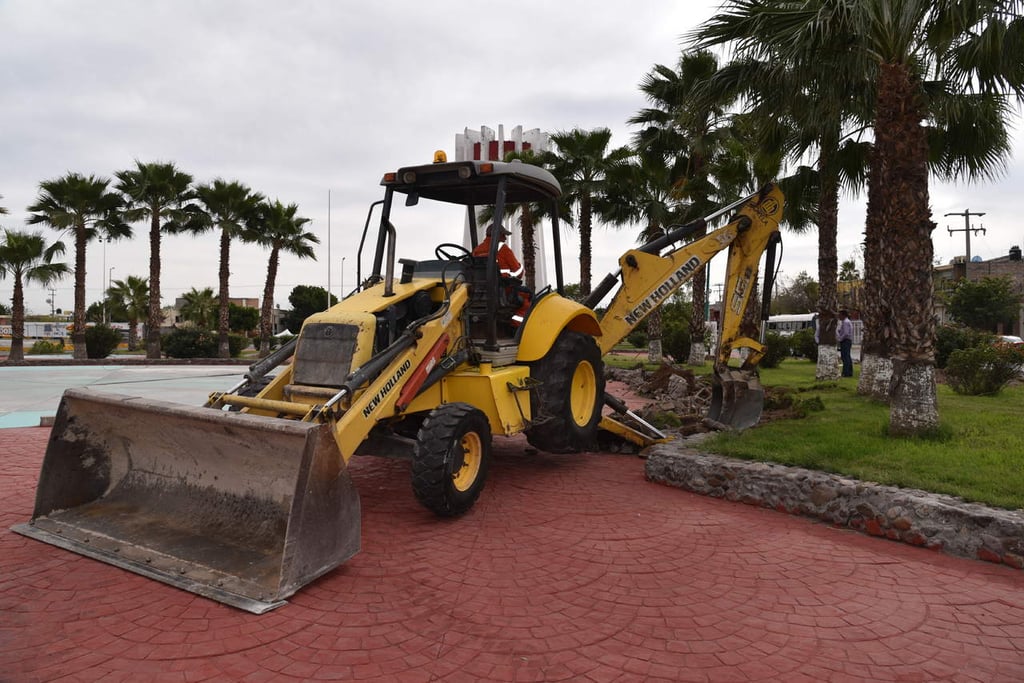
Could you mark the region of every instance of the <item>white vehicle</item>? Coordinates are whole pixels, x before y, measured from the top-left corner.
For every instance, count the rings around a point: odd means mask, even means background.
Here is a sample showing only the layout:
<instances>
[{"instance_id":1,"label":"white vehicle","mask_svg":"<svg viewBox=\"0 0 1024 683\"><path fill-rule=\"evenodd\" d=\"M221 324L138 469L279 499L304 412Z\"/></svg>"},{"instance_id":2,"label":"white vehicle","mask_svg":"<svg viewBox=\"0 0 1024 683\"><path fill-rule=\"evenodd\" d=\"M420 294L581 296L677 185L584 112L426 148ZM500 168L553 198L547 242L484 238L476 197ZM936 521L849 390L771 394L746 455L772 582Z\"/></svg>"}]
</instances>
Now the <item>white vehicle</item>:
<instances>
[{"instance_id":1,"label":"white vehicle","mask_svg":"<svg viewBox=\"0 0 1024 683\"><path fill-rule=\"evenodd\" d=\"M770 316L767 325L767 329L783 336L790 336L795 332L805 329L814 329L816 322L817 314L813 313L806 313L804 314L785 314Z\"/></svg>"}]
</instances>

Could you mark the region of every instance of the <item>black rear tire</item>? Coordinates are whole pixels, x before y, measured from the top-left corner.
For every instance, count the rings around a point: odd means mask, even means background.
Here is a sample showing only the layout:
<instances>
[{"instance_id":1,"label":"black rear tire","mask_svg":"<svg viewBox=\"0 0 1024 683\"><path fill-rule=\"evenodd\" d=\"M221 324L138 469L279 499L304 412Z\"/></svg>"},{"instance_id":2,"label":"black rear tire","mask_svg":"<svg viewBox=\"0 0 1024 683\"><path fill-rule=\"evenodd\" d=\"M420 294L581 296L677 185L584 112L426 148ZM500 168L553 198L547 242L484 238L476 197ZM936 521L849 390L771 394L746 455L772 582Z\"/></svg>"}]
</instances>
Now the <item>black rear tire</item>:
<instances>
[{"instance_id":1,"label":"black rear tire","mask_svg":"<svg viewBox=\"0 0 1024 683\"><path fill-rule=\"evenodd\" d=\"M448 517L461 515L471 508L483 490L491 456L491 434L489 420L480 410L466 403L451 403L440 406L429 413L418 432L412 466L412 485L414 493L421 504L439 516Z\"/></svg>"},{"instance_id":2,"label":"black rear tire","mask_svg":"<svg viewBox=\"0 0 1024 683\"><path fill-rule=\"evenodd\" d=\"M556 453L578 452L594 448L603 405L605 381L601 354L593 338L585 334L564 330L545 356L531 365L531 376L543 383L531 392L532 426L525 431L529 443L540 450Z\"/></svg>"}]
</instances>

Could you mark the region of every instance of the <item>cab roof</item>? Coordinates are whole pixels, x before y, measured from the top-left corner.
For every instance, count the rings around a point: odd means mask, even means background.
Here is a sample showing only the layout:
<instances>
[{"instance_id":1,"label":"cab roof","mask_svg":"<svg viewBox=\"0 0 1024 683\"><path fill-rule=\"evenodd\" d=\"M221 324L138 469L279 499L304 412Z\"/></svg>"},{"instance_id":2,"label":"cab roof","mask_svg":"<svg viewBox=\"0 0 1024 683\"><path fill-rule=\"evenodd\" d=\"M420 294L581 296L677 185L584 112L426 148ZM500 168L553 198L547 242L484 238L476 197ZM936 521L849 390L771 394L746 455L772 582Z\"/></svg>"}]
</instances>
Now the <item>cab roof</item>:
<instances>
[{"instance_id":1,"label":"cab roof","mask_svg":"<svg viewBox=\"0 0 1024 683\"><path fill-rule=\"evenodd\" d=\"M560 185L553 175L543 168L518 161L505 162L469 161L459 161L403 167L394 173L385 174L381 184L401 193L439 201L463 205L494 205L499 181L503 178L507 181L505 202L511 204L552 200L562 195Z\"/></svg>"}]
</instances>

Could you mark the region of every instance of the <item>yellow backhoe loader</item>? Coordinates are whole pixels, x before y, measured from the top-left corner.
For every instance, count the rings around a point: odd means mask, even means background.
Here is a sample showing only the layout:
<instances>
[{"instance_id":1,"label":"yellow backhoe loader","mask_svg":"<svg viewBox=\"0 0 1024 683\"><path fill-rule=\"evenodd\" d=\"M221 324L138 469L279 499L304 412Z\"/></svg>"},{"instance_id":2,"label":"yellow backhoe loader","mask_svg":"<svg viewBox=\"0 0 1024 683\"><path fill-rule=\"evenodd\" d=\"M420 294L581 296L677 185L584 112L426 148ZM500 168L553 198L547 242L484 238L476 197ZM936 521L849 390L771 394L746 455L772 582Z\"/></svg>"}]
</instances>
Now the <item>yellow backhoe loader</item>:
<instances>
[{"instance_id":1,"label":"yellow backhoe loader","mask_svg":"<svg viewBox=\"0 0 1024 683\"><path fill-rule=\"evenodd\" d=\"M523 434L534 447L555 453L593 449L599 435L614 435L641 446L666 438L605 393L602 356L721 250L729 251L722 339L715 364L715 396L708 420L728 427L745 428L757 423L763 400L754 370L765 348L740 329L764 253L767 302L783 198L773 185L705 219L669 231L663 238L627 252L584 305L564 296L556 202L562 192L556 179L544 169L519 162L445 161L442 153L435 163L402 168L383 177L384 198L370 206L357 257L358 287L332 308L307 318L296 340L251 367L238 387L211 395L207 405L194 407L75 389L64 394L44 458L32 520L13 530L258 614L278 606L297 590L359 552L361 506L347 467L355 454L411 458L412 491L421 504L441 517L469 511L485 486L493 436ZM479 243L478 215L486 208L495 224L508 226L517 206L544 203L553 217L554 285L532 291L497 270L498 239L485 257L445 241L428 260L397 259L400 223L426 233L439 227L416 218L420 203L457 209L456 230L466 228L472 248ZM730 213L727 224L675 249L713 218ZM601 318L593 309L618 286ZM368 246L370 271L363 277L361 256Z\"/></svg>"}]
</instances>

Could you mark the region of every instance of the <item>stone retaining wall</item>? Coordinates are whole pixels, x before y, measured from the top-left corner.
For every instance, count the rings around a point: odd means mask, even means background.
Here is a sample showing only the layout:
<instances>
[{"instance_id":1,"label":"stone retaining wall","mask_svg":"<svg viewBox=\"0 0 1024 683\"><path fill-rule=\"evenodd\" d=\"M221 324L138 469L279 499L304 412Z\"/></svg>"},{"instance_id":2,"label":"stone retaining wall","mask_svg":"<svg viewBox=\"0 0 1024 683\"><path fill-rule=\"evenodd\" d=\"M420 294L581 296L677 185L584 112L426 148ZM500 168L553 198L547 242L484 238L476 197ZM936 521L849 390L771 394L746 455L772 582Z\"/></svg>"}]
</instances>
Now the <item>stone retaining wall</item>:
<instances>
[{"instance_id":1,"label":"stone retaining wall","mask_svg":"<svg viewBox=\"0 0 1024 683\"><path fill-rule=\"evenodd\" d=\"M968 503L956 497L865 482L821 472L766 463L746 461L699 453L680 442L652 446L647 452L645 473L648 480L678 487L688 491L818 519L837 526L958 556L1004 564L1024 570L1024 511L999 509Z\"/></svg>"}]
</instances>

